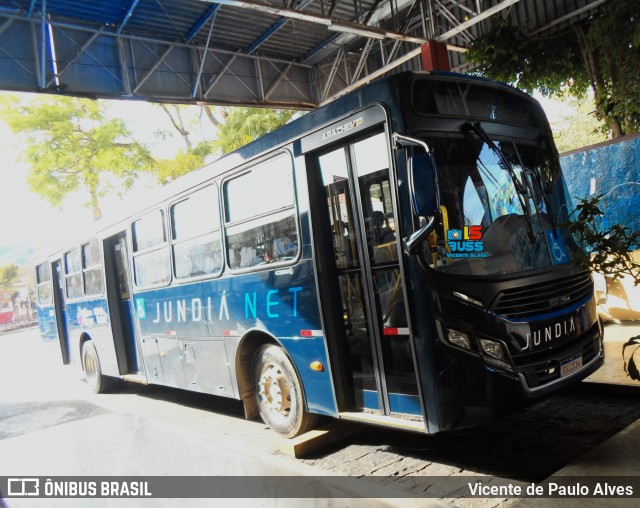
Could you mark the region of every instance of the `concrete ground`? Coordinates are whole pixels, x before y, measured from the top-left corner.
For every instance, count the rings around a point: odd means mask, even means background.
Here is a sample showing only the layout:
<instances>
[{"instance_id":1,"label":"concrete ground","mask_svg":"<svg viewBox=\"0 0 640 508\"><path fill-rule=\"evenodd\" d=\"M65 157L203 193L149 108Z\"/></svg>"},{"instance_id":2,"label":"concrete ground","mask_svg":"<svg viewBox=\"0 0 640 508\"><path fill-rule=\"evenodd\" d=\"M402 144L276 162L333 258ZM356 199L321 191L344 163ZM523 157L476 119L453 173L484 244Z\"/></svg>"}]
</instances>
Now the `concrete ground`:
<instances>
[{"instance_id":1,"label":"concrete ground","mask_svg":"<svg viewBox=\"0 0 640 508\"><path fill-rule=\"evenodd\" d=\"M260 422L244 420L240 402L170 389L127 385L118 393L101 395L91 393L74 368L61 366L58 344L41 343L36 328L0 336L0 476L20 477L81 476L245 476L262 478L300 477L300 483L293 481L288 492L279 492L277 484L271 489L268 481L263 484L264 497L245 499L223 499L225 506L318 506L317 498L328 498L328 502L320 506L343 506L340 500L344 495L352 506L372 506L372 497L379 506L405 506L419 503L408 499L394 500L384 487L356 482L345 482L343 477L279 457L274 453L287 441ZM20 499L4 500L8 507L50 507L175 506L177 499ZM218 506L220 499L180 499L179 506ZM255 495L256 483L247 482L247 492ZM295 498L297 488L305 498Z\"/></svg>"}]
</instances>

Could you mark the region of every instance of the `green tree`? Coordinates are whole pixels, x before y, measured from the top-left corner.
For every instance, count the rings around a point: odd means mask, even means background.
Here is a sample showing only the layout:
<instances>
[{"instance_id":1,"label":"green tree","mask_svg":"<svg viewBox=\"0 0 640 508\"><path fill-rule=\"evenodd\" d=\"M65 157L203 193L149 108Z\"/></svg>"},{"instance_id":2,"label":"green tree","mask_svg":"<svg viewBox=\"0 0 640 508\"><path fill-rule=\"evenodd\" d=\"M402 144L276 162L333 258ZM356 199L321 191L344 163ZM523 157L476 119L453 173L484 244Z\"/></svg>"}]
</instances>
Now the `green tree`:
<instances>
[{"instance_id":1,"label":"green tree","mask_svg":"<svg viewBox=\"0 0 640 508\"><path fill-rule=\"evenodd\" d=\"M607 140L606 135L602 131L602 122L598 121L595 115L595 105L591 97L586 97L582 101L572 96L567 96L557 105L571 108L567 112L559 115L554 119L550 118L551 125L556 146L560 153L599 143Z\"/></svg>"},{"instance_id":2,"label":"green tree","mask_svg":"<svg viewBox=\"0 0 640 508\"><path fill-rule=\"evenodd\" d=\"M202 166L207 156L213 153L227 154L283 125L293 117L295 111L240 107L216 106L203 106L200 111L218 131L218 138L211 141L202 140L197 143L193 143L194 122L192 112L188 111L189 106L179 105L164 105L159 105L169 118L174 129L182 138L185 144L185 149L180 151L173 159L159 160L155 163L154 170L159 182L166 183ZM166 130L156 132L160 136L165 136L170 133Z\"/></svg>"},{"instance_id":3,"label":"green tree","mask_svg":"<svg viewBox=\"0 0 640 508\"><path fill-rule=\"evenodd\" d=\"M22 134L26 140L25 158L31 165L27 178L30 188L54 206L60 206L69 194L79 191L86 193L85 204L91 211L95 219L101 218L100 199L109 189L114 176L125 190L129 188L141 172L149 170L153 161L146 147L135 141L122 120L107 118L105 102L65 97L38 97L22 100L15 96L4 96L0 104L0 116L14 132Z\"/></svg>"},{"instance_id":4,"label":"green tree","mask_svg":"<svg viewBox=\"0 0 640 508\"><path fill-rule=\"evenodd\" d=\"M18 278L19 272L19 267L14 263L0 266L0 289L8 292L12 292L14 284L15 284Z\"/></svg>"},{"instance_id":5,"label":"green tree","mask_svg":"<svg viewBox=\"0 0 640 508\"><path fill-rule=\"evenodd\" d=\"M511 83L530 93L537 89L545 95L561 95L567 93L582 98L589 86L593 91L596 104L596 116L604 122L614 137L640 131L640 85L637 79L637 70L640 66L640 4L635 0L609 0L588 20L574 23L571 27L550 36L530 35L526 26L514 27L499 16L493 17L493 30L475 40L466 57L477 65L477 71L481 74Z\"/></svg>"},{"instance_id":6,"label":"green tree","mask_svg":"<svg viewBox=\"0 0 640 508\"><path fill-rule=\"evenodd\" d=\"M196 126L193 114L194 110L199 110L201 114L206 114L207 119L216 127L220 126L226 115L226 107L220 107L204 106L197 108L190 106L174 104L160 104L159 107L165 112L175 130L185 142L185 149L181 150L171 159L157 159L154 166L154 172L158 181L163 184L167 183L202 166L207 156L213 152L212 141L202 140L194 144L192 137ZM163 138L171 134L169 130L158 130L155 135Z\"/></svg>"},{"instance_id":7,"label":"green tree","mask_svg":"<svg viewBox=\"0 0 640 508\"><path fill-rule=\"evenodd\" d=\"M600 207L601 195L590 198L581 199L576 207L573 220L569 224L569 229L580 243L582 249L574 255L574 259L579 265L597 272L610 276L614 279L627 275L631 276L635 285L640 284L640 263L636 262L631 253L640 248L640 231L633 231L628 227L618 224L605 228L602 223L604 213Z\"/></svg>"},{"instance_id":8,"label":"green tree","mask_svg":"<svg viewBox=\"0 0 640 508\"><path fill-rule=\"evenodd\" d=\"M223 154L227 154L256 139L274 130L288 122L296 112L291 110L263 109L257 108L239 107L237 108L229 108L223 123L219 126L218 139L213 142L214 151L218 151Z\"/></svg>"}]
</instances>

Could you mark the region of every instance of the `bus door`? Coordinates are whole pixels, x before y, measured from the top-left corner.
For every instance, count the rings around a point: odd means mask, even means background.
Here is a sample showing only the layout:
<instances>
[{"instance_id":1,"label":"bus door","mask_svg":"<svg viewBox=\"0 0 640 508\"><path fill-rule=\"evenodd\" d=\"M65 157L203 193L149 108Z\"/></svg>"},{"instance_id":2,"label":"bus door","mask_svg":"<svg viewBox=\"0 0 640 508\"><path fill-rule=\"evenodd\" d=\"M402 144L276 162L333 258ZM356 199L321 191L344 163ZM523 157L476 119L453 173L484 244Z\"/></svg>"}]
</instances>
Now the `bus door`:
<instances>
[{"instance_id":1,"label":"bus door","mask_svg":"<svg viewBox=\"0 0 640 508\"><path fill-rule=\"evenodd\" d=\"M58 338L60 345L63 363L65 365L69 364L71 360L70 355L69 339L67 330L66 315L66 303L63 284L62 267L61 260L52 261L53 295Z\"/></svg>"},{"instance_id":2,"label":"bus door","mask_svg":"<svg viewBox=\"0 0 640 508\"><path fill-rule=\"evenodd\" d=\"M140 349L138 344L134 327L131 291L131 281L128 260L128 251L126 233L121 232L104 240L105 271L108 303L110 311L110 318L119 371L120 374L140 374L142 370L142 363L140 359Z\"/></svg>"},{"instance_id":3,"label":"bus door","mask_svg":"<svg viewBox=\"0 0 640 508\"><path fill-rule=\"evenodd\" d=\"M323 317L330 351L333 347L332 362L341 412L362 412L387 416L401 416L408 420L421 420L423 416L414 366L399 249L396 233L397 217L390 169L388 135L381 131L346 142L342 141L311 155L308 161L316 253Z\"/></svg>"}]
</instances>

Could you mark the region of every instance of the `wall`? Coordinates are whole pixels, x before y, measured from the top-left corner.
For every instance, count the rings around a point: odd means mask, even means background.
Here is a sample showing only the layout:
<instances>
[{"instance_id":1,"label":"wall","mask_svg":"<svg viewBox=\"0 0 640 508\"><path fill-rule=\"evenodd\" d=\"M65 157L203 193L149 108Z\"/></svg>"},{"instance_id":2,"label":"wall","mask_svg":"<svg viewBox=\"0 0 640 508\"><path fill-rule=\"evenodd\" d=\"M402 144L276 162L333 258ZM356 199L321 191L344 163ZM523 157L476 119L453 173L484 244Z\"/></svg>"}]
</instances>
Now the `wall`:
<instances>
[{"instance_id":1,"label":"wall","mask_svg":"<svg viewBox=\"0 0 640 508\"><path fill-rule=\"evenodd\" d=\"M578 199L600 194L604 196L601 202L601 208L605 213L601 224L605 228L617 223L630 227L634 230L640 230L640 134L622 139L590 146L583 149L564 153L560 158L570 196L576 205ZM601 280L599 293L600 302L599 309L601 316L606 319L623 321L640 319L640 286L635 286L630 276L616 281L606 278L606 293L604 287L605 280ZM640 251L635 251L634 256L636 261L640 261Z\"/></svg>"}]
</instances>

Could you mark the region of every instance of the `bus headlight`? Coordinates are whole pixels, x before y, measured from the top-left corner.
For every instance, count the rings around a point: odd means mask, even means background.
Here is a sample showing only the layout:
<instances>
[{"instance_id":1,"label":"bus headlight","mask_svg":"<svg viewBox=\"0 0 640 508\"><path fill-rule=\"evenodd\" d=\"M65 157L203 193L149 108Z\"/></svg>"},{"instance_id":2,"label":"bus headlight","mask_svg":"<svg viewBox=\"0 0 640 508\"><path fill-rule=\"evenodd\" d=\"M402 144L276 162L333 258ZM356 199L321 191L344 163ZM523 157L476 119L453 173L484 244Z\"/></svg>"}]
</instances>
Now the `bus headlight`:
<instances>
[{"instance_id":1,"label":"bus headlight","mask_svg":"<svg viewBox=\"0 0 640 508\"><path fill-rule=\"evenodd\" d=\"M499 360L506 361L504 349L500 343L495 341L483 338L480 338L479 341L483 352L492 357Z\"/></svg>"},{"instance_id":2,"label":"bus headlight","mask_svg":"<svg viewBox=\"0 0 640 508\"><path fill-rule=\"evenodd\" d=\"M485 338L479 338L479 343L487 361L503 368L512 370L508 356L502 344L497 341Z\"/></svg>"},{"instance_id":3,"label":"bus headlight","mask_svg":"<svg viewBox=\"0 0 640 508\"><path fill-rule=\"evenodd\" d=\"M462 349L471 350L471 340L468 334L454 329L446 328L446 337L449 343L453 345Z\"/></svg>"}]
</instances>

